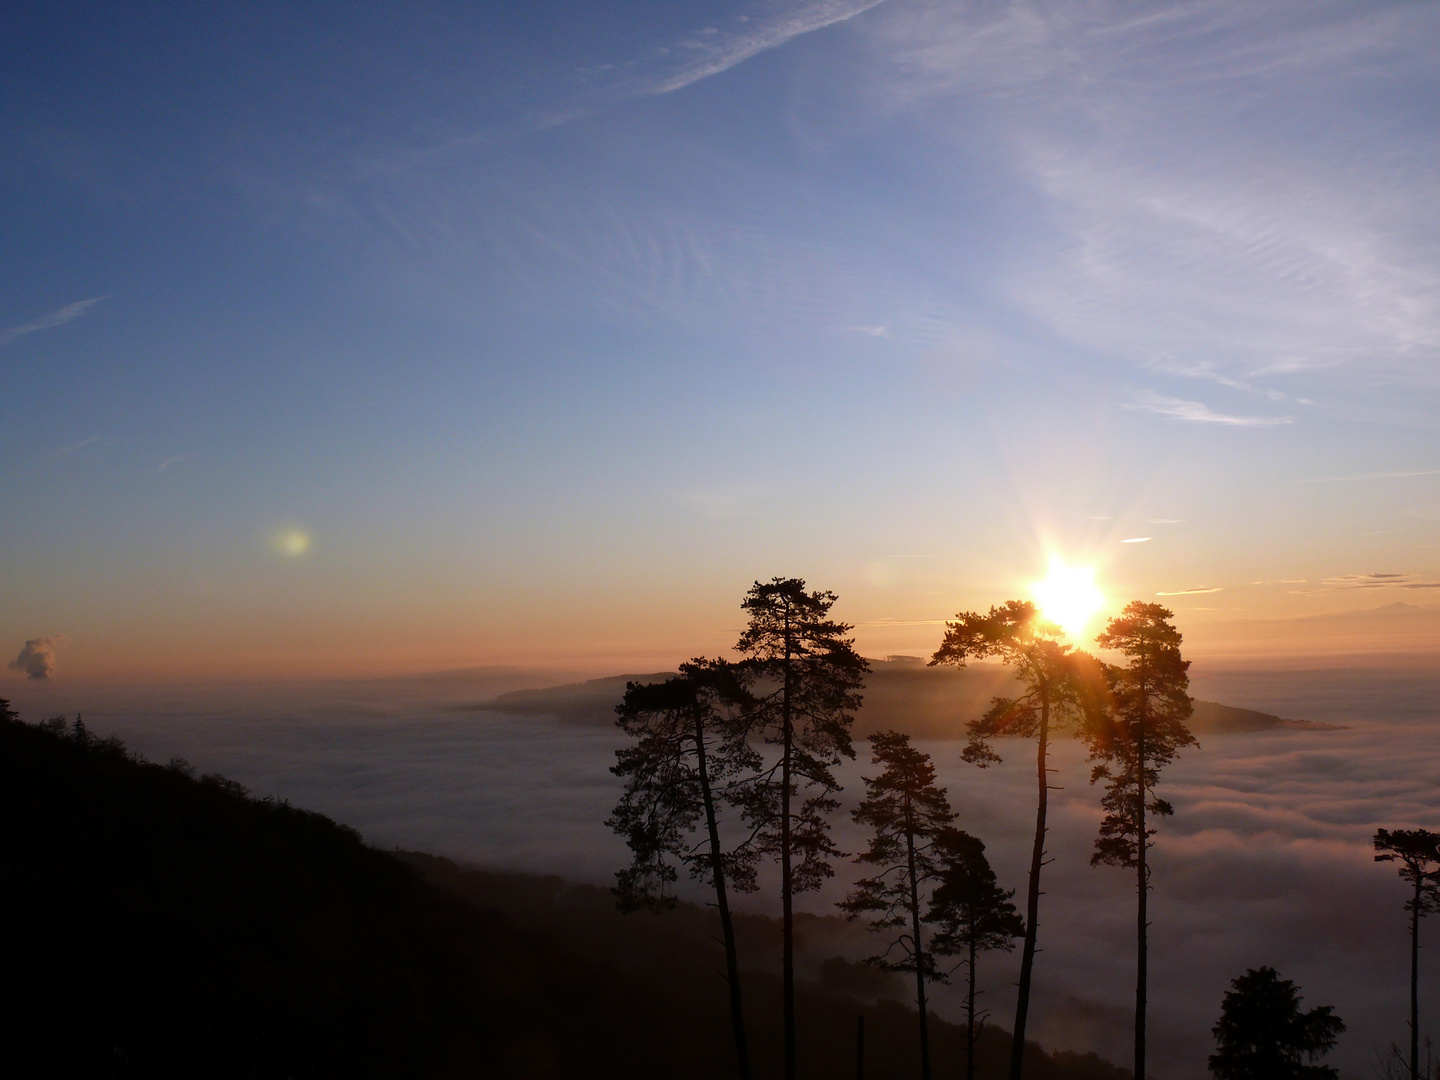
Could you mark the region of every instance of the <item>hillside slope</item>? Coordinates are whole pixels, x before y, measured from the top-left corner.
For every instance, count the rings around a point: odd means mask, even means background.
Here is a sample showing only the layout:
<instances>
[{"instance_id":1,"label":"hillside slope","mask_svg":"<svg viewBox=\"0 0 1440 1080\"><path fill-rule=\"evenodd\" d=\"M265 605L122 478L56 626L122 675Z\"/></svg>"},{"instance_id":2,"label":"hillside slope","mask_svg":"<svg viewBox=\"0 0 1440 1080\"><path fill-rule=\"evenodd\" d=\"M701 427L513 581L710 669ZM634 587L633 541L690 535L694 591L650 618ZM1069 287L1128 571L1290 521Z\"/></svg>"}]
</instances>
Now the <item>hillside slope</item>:
<instances>
[{"instance_id":1,"label":"hillside slope","mask_svg":"<svg viewBox=\"0 0 1440 1080\"><path fill-rule=\"evenodd\" d=\"M356 833L316 814L249 797L231 781L135 760L113 741L97 741L79 725L19 723L0 707L0 809L7 827L0 855L0 911L9 930L6 974L27 992L0 1017L9 1075L101 1077L696 1077L733 1077L730 1035L712 912L686 905L662 917L619 915L602 888L565 888L558 880L464 870L434 856L389 854L365 847ZM914 1012L884 997L885 982L842 962L816 964L799 1000L802 1060L809 1076L853 1075L855 1017L867 1016L867 1075L874 1080L915 1074ZM778 981L768 969L777 934L772 919L743 920L747 999L758 1077L775 1076L779 1058ZM1033 1047L1035 1080L1119 1080L1128 1074L1091 1056L1047 1055ZM959 1030L937 1023L936 1067L953 1072L963 1046ZM1008 1037L989 1028L980 1047L985 1077L999 1076Z\"/></svg>"}]
</instances>

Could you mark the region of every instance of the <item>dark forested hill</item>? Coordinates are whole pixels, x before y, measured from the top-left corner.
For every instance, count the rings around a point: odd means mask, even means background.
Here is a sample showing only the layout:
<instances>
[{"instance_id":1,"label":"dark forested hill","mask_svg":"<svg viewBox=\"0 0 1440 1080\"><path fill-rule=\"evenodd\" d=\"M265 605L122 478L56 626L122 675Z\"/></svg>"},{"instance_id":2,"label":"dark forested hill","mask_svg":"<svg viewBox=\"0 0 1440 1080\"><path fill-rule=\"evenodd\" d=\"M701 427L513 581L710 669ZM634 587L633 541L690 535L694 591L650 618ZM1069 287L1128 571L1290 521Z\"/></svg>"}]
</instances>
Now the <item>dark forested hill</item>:
<instances>
[{"instance_id":1,"label":"dark forested hill","mask_svg":"<svg viewBox=\"0 0 1440 1080\"><path fill-rule=\"evenodd\" d=\"M280 802L253 800L231 781L135 760L116 742L95 740L79 724L22 725L0 707L1 916L6 930L5 973L19 995L0 1016L6 1075L21 1077L691 1077L701 1080L733 1076L723 982L710 911L684 905L666 916L621 916L602 888L565 888L558 880L464 870L434 856L386 854L366 847L352 830ZM883 996L888 985L866 969L835 961L817 964L799 1002L804 1072L814 1078L853 1076L856 1016L866 1015L868 1078L914 1076L914 1012ZM778 980L766 970L776 931L770 920L750 917L741 929L751 968L745 985L759 1077L773 1076L778 1060ZM1038 1080L1118 1080L1128 1074L1091 1056L1041 1054L1037 1046L1030 1074ZM937 1025L937 1068L957 1069L962 1046L957 1028ZM980 1048L985 1077L998 1076L1008 1035L989 1028Z\"/></svg>"}]
</instances>

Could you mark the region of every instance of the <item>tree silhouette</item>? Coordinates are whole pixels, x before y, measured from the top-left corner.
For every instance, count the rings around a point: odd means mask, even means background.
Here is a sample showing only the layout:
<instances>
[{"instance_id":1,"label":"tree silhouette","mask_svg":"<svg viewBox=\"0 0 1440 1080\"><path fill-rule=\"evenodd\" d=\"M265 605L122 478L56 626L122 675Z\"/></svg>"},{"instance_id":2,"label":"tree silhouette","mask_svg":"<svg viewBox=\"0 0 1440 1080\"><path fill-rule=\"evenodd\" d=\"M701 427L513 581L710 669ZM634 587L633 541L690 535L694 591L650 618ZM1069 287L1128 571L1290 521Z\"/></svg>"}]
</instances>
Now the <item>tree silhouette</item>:
<instances>
[{"instance_id":1,"label":"tree silhouette","mask_svg":"<svg viewBox=\"0 0 1440 1080\"><path fill-rule=\"evenodd\" d=\"M1426 830L1388 830L1381 828L1374 836L1375 862L1399 861L1398 875L1412 886L1413 892L1404 909L1410 912L1411 950L1410 995L1410 1048L1409 1069L1412 1080L1419 1078L1418 941L1419 921L1424 915L1440 911L1440 835Z\"/></svg>"},{"instance_id":2,"label":"tree silhouette","mask_svg":"<svg viewBox=\"0 0 1440 1080\"><path fill-rule=\"evenodd\" d=\"M1011 901L1015 890L1002 891L984 853L985 847L981 840L957 828L946 828L937 833L933 846L939 863L939 882L933 891L927 920L936 924L939 929L931 944L933 954L960 956L967 971L966 1008L967 1025L966 1080L974 1080L975 1066L974 1044L978 1035L976 1015L976 964L979 952L994 950L1012 951L1014 939L1025 934L1024 922Z\"/></svg>"},{"instance_id":3,"label":"tree silhouette","mask_svg":"<svg viewBox=\"0 0 1440 1080\"><path fill-rule=\"evenodd\" d=\"M1293 981L1280 979L1274 968L1263 966L1232 980L1232 989L1223 996L1221 1018L1212 1029L1218 1045L1217 1052L1208 1058L1209 1069L1218 1080L1332 1080L1338 1075L1333 1067L1313 1064L1332 1048L1347 1026L1334 1014L1331 1006L1316 1007L1301 1013L1298 989Z\"/></svg>"},{"instance_id":4,"label":"tree silhouette","mask_svg":"<svg viewBox=\"0 0 1440 1080\"><path fill-rule=\"evenodd\" d=\"M803 579L774 577L769 583L755 582L741 603L750 620L735 649L746 657L746 666L764 692L759 692L749 715L754 730L780 753L767 775L772 799L767 809L754 805L766 817L763 839L767 850L780 860L782 915L782 998L785 1080L795 1079L794 968L793 894L817 888L832 872L830 859L843 853L830 841L828 817L839 807L833 795L841 789L832 770L843 757L855 758L849 735L868 665L845 636L852 627L828 617L837 596L829 591L808 592Z\"/></svg>"},{"instance_id":5,"label":"tree silhouette","mask_svg":"<svg viewBox=\"0 0 1440 1080\"><path fill-rule=\"evenodd\" d=\"M1188 691L1188 662L1180 657L1181 634L1171 625L1172 612L1160 605L1133 601L1096 638L1102 648L1120 651L1129 659L1125 666L1104 665L1110 708L1105 721L1087 727L1092 759L1102 760L1092 771L1091 782L1107 781L1101 807L1105 810L1091 865L1104 863L1135 870L1137 895L1137 961L1133 1076L1145 1077L1148 954L1147 935L1147 903L1150 887L1149 840L1155 834L1146 817L1173 815L1172 804L1153 795L1161 770L1171 763L1182 747L1198 744L1184 723L1194 711Z\"/></svg>"},{"instance_id":6,"label":"tree silhouette","mask_svg":"<svg viewBox=\"0 0 1440 1080\"><path fill-rule=\"evenodd\" d=\"M747 809L754 785L748 784L761 765L761 757L748 742L744 708L751 700L736 669L725 662L695 659L681 666L679 675L660 683L628 684L624 699L617 707L618 725L637 742L618 751L613 773L628 780L626 789L607 824L624 836L633 856L632 865L617 873L616 893L622 910L665 910L677 902L669 887L677 878L676 863L685 864L693 877L711 882L721 923L739 1077L749 1080L750 1070L735 939L727 890L755 891L757 850L751 835L729 849L721 845L718 808L722 802ZM703 832L697 840L694 835L703 822Z\"/></svg>"},{"instance_id":7,"label":"tree silhouette","mask_svg":"<svg viewBox=\"0 0 1440 1080\"><path fill-rule=\"evenodd\" d=\"M1052 725L1091 715L1101 707L1103 686L1097 662L1057 640L1064 635L1060 628L1041 619L1030 601L1009 601L984 615L964 611L948 624L942 643L929 663L962 666L969 660L995 657L1012 667L1025 690L1015 698L996 697L989 712L968 724L970 739L961 757L983 768L1002 759L990 747L991 738L1010 735L1037 739L1037 815L1027 892L1027 907L1009 1073L1011 1080L1020 1080L1037 934L1041 871L1044 863L1048 790L1048 745Z\"/></svg>"},{"instance_id":8,"label":"tree silhouette","mask_svg":"<svg viewBox=\"0 0 1440 1080\"><path fill-rule=\"evenodd\" d=\"M935 836L954 819L944 789L935 787L935 770L929 755L912 747L909 736L891 731L870 736L873 763L883 769L877 777L864 777L867 794L853 813L854 821L873 830L868 848L854 860L875 868L873 876L860 879L839 906L851 917L868 915L872 931L897 931L884 952L866 961L885 970L915 973L922 1080L931 1078L925 982L941 978L932 955L925 950L921 927L923 904L940 872L935 853Z\"/></svg>"}]
</instances>

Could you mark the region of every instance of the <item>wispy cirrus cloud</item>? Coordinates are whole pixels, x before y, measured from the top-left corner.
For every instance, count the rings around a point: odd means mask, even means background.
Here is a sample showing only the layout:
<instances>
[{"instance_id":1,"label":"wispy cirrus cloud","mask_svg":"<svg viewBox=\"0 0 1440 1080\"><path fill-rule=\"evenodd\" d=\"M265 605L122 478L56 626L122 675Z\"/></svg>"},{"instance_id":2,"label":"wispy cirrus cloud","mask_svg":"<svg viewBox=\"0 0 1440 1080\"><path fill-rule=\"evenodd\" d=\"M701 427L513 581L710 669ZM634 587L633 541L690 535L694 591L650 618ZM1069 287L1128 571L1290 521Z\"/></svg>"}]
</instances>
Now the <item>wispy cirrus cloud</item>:
<instances>
[{"instance_id":1,"label":"wispy cirrus cloud","mask_svg":"<svg viewBox=\"0 0 1440 1080\"><path fill-rule=\"evenodd\" d=\"M1295 422L1295 416L1274 417L1233 415L1216 412L1204 403L1166 396L1145 389L1135 394L1127 401L1121 401L1122 408L1149 412L1190 422L1247 427L1261 427L1291 424Z\"/></svg>"},{"instance_id":2,"label":"wispy cirrus cloud","mask_svg":"<svg viewBox=\"0 0 1440 1080\"><path fill-rule=\"evenodd\" d=\"M112 293L73 302L29 322L0 330L0 346L7 345L16 340L34 333L59 327L84 315L95 305L108 298Z\"/></svg>"},{"instance_id":3,"label":"wispy cirrus cloud","mask_svg":"<svg viewBox=\"0 0 1440 1080\"><path fill-rule=\"evenodd\" d=\"M1434 388L1440 321L1432 232L1437 208L1423 178L1435 175L1436 143L1404 123L1377 125L1365 113L1381 96L1401 101L1436 63L1436 8L1400 3L1316 5L1283 0L1257 7L1220 0L1127 4L1059 1L1040 10L1022 0L966 7L922 0L877 13L876 52L883 51L885 76L870 84L876 111L894 114L956 101L965 141L993 137L992 159L1013 170L1016 187L1037 196L1036 218L1054 226L1029 256L1017 250L1001 283L1008 300L1076 346L1122 365L1215 384L1278 402L1315 405L1311 384L1373 393L1386 384ZM1302 113L1325 125L1327 139L1302 148L1294 123ZM1332 409L1358 410L1357 394L1331 395ZM1375 98L1356 96L1357 87L1374 87ZM1182 419L1213 420L1191 409Z\"/></svg>"},{"instance_id":4,"label":"wispy cirrus cloud","mask_svg":"<svg viewBox=\"0 0 1440 1080\"><path fill-rule=\"evenodd\" d=\"M100 443L102 438L97 434L93 434L85 438L58 448L55 452L55 457L64 457Z\"/></svg>"},{"instance_id":5,"label":"wispy cirrus cloud","mask_svg":"<svg viewBox=\"0 0 1440 1080\"><path fill-rule=\"evenodd\" d=\"M651 41L627 55L590 62L570 70L571 90L549 93L549 100L531 110L523 127L549 128L568 123L629 100L669 94L735 67L761 53L781 47L792 40L847 20L883 4L886 0L801 0L790 3L750 3L709 22L702 22L681 33ZM459 138L460 144L489 141L493 132Z\"/></svg>"},{"instance_id":6,"label":"wispy cirrus cloud","mask_svg":"<svg viewBox=\"0 0 1440 1080\"><path fill-rule=\"evenodd\" d=\"M1323 579L1320 585L1334 589L1364 589L1401 588L1413 590L1440 589L1440 582L1418 580L1416 575L1409 573L1381 572L1344 575Z\"/></svg>"},{"instance_id":7,"label":"wispy cirrus cloud","mask_svg":"<svg viewBox=\"0 0 1440 1080\"><path fill-rule=\"evenodd\" d=\"M1366 481L1384 479L1397 479L1436 476L1440 474L1440 469L1380 472L1339 476L1311 478L1303 479L1298 482L1310 484L1323 483L1336 483L1350 481Z\"/></svg>"},{"instance_id":8,"label":"wispy cirrus cloud","mask_svg":"<svg viewBox=\"0 0 1440 1080\"><path fill-rule=\"evenodd\" d=\"M711 26L681 39L677 44L678 50L689 53L691 58L676 71L661 77L649 87L649 92L657 94L669 93L729 69L760 53L780 46L794 38L849 19L881 4L885 0L823 0L825 2L802 4L769 19L743 15L735 28L725 31Z\"/></svg>"},{"instance_id":9,"label":"wispy cirrus cloud","mask_svg":"<svg viewBox=\"0 0 1440 1080\"><path fill-rule=\"evenodd\" d=\"M1156 596L1175 596L1198 595L1216 593L1223 590L1223 587L1206 587L1181 590L1167 591L1157 591Z\"/></svg>"}]
</instances>

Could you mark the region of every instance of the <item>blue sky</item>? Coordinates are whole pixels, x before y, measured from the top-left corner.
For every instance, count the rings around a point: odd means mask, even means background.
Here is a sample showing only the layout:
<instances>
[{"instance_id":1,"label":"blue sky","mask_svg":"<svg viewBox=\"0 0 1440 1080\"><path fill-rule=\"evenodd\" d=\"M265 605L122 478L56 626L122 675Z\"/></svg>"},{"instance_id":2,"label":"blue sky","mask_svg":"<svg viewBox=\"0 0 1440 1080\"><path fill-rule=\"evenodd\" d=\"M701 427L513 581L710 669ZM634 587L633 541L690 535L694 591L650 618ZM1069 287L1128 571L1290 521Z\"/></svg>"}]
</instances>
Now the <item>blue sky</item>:
<instances>
[{"instance_id":1,"label":"blue sky","mask_svg":"<svg viewBox=\"0 0 1440 1080\"><path fill-rule=\"evenodd\" d=\"M0 73L1 296L0 533L10 570L0 587L4 647L63 632L62 671L341 670L520 662L599 665L671 659L728 646L751 579L794 573L837 591L868 652L927 651L945 615L1019 595L1053 551L1091 565L1115 601L1168 593L1183 626L1440 600L1440 115L1440 7L1417 3L834 3L423 5L26 5L10 14ZM302 553L275 542L287 529L309 538Z\"/></svg>"}]
</instances>

